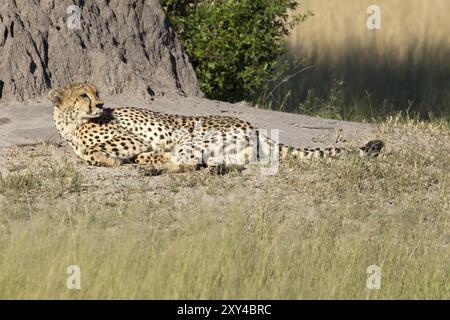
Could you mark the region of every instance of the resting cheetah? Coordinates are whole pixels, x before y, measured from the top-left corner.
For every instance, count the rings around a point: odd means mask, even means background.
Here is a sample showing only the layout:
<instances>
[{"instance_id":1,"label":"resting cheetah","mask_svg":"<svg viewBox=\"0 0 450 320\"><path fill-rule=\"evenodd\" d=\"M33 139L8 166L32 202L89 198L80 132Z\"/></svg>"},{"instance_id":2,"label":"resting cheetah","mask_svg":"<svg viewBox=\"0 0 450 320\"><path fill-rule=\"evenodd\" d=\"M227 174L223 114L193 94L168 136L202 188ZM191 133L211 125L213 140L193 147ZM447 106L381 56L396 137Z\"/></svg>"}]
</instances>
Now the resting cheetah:
<instances>
[{"instance_id":1,"label":"resting cheetah","mask_svg":"<svg viewBox=\"0 0 450 320\"><path fill-rule=\"evenodd\" d=\"M118 166L125 163L136 163L143 166L152 172L178 172L195 169L202 166L217 166L233 164L247 164L261 159L262 155L275 154L282 160L290 155L304 159L325 157L330 158L337 158L346 150L337 147L323 148L295 148L276 144L249 123L233 117L215 116L204 116L196 117L165 114L137 108L105 108L99 97L96 87L88 84L75 84L56 90L50 90L49 98L55 106L53 116L56 127L62 136L73 148L76 154L90 165L99 166ZM384 145L382 141L374 140L359 149L359 153L377 155Z\"/></svg>"}]
</instances>

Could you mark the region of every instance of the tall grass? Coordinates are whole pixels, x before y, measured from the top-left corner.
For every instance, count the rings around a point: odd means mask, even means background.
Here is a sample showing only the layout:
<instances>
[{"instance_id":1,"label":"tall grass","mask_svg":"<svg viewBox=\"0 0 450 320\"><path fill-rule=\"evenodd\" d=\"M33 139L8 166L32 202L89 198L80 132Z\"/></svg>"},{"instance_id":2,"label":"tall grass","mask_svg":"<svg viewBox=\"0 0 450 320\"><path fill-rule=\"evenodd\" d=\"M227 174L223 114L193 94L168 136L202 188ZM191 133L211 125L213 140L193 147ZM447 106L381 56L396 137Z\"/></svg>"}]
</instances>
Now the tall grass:
<instances>
[{"instance_id":1,"label":"tall grass","mask_svg":"<svg viewBox=\"0 0 450 320\"><path fill-rule=\"evenodd\" d=\"M220 208L192 203L186 207L182 218L171 222L162 210L153 211L143 205L130 204L126 217L120 217L118 209L108 209L99 204L79 202L68 208L53 208L52 216L59 218L38 217L29 222L13 222L9 225L10 231L1 234L0 285L0 298L50 298L203 299L230 299L375 298L450 298L448 266L449 260L448 245L436 245L448 226L447 216L431 213L428 218L424 207L414 203L392 216L381 213L377 218L369 216L370 209L363 206L345 206L340 210L318 209L310 219L306 219L300 207L296 216L293 212L269 212L274 203L268 201L255 205L247 203ZM380 290L367 290L367 267L374 264L382 267L382 286ZM70 290L66 287L67 269L71 265L78 265L81 270L81 290ZM441 206L437 198L433 205Z\"/></svg>"},{"instance_id":2,"label":"tall grass","mask_svg":"<svg viewBox=\"0 0 450 320\"><path fill-rule=\"evenodd\" d=\"M380 0L375 2L381 9L381 30L368 30L366 26L367 7L375 3L369 0L303 0L300 7L302 12L312 10L315 14L295 29L289 41L289 52L293 61L298 58L305 58L307 65L312 67L300 73L279 87L275 94L278 105L283 103L284 110L317 113L328 100L332 90L336 88L336 83L341 81L338 101L334 104L332 109L337 117L358 119L389 114L395 111L407 109L424 117L445 116L450 117L450 38L448 34L450 27L450 20L447 16L450 9L450 2L446 0L432 0L428 1L414 0Z\"/></svg>"}]
</instances>

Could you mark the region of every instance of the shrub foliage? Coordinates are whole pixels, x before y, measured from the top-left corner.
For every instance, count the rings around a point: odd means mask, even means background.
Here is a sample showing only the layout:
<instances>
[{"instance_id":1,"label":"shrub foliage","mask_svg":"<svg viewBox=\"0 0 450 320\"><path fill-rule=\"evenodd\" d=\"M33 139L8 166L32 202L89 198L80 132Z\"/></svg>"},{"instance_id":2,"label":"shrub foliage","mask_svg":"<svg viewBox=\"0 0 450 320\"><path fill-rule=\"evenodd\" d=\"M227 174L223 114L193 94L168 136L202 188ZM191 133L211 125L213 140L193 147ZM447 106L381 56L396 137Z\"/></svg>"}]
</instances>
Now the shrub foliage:
<instances>
[{"instance_id":1,"label":"shrub foliage","mask_svg":"<svg viewBox=\"0 0 450 320\"><path fill-rule=\"evenodd\" d=\"M290 15L290 11L298 7L298 1L286 0L163 0L162 3L170 21L176 30L195 69L203 92L210 98L233 102L241 100L254 101L258 93L269 78L274 77L275 71L282 72L287 66L287 61L284 55L286 51L286 45L285 40L294 26L304 19L307 15Z\"/></svg>"}]
</instances>

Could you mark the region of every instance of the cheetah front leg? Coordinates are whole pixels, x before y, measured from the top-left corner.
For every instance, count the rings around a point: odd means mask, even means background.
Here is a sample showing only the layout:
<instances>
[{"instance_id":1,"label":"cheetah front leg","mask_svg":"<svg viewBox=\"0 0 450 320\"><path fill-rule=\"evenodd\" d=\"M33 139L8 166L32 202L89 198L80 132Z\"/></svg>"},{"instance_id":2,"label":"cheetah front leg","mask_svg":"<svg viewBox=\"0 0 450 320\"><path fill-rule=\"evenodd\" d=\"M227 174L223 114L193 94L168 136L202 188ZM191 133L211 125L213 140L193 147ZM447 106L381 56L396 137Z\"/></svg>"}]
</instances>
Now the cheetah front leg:
<instances>
[{"instance_id":1,"label":"cheetah front leg","mask_svg":"<svg viewBox=\"0 0 450 320\"><path fill-rule=\"evenodd\" d=\"M113 157L109 154L104 151L99 145L95 145L95 146L84 149L80 156L88 165L94 166L113 167L117 167L123 164L123 160L116 157Z\"/></svg>"},{"instance_id":2,"label":"cheetah front leg","mask_svg":"<svg viewBox=\"0 0 450 320\"><path fill-rule=\"evenodd\" d=\"M116 167L126 163L131 163L140 153L147 152L152 148L138 138L125 134L114 136L114 139L93 145L89 146L85 146L79 156L89 164L95 166Z\"/></svg>"}]
</instances>

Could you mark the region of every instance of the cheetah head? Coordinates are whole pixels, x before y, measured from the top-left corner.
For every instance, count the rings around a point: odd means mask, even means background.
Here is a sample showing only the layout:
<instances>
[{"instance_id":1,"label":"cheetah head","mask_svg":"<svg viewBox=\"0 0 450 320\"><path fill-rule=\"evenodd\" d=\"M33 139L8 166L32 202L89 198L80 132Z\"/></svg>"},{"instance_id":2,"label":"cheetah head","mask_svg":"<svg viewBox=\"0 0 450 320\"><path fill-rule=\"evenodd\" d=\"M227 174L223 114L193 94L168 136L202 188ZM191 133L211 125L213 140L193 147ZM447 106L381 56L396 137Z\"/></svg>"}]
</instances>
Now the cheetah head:
<instances>
[{"instance_id":1,"label":"cheetah head","mask_svg":"<svg viewBox=\"0 0 450 320\"><path fill-rule=\"evenodd\" d=\"M58 111L67 115L73 120L77 122L84 122L89 121L89 119L100 117L103 113L103 101L100 100L96 87L89 84L73 84L60 89L54 89L49 92L48 97Z\"/></svg>"}]
</instances>

